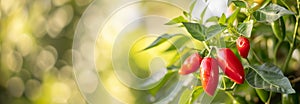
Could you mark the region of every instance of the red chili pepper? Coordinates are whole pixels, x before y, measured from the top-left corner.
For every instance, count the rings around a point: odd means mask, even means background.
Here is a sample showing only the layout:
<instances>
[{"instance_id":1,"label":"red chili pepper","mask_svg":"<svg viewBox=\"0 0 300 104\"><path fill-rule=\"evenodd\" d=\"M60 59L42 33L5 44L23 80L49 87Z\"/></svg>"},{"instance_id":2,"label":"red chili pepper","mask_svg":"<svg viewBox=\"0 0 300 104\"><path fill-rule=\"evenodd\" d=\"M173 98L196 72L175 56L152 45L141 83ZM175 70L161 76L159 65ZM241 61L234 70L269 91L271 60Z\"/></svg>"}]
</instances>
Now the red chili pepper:
<instances>
[{"instance_id":1,"label":"red chili pepper","mask_svg":"<svg viewBox=\"0 0 300 104\"><path fill-rule=\"evenodd\" d=\"M179 71L178 70L179 74L184 75L197 71L197 70L199 67L203 58L197 53L195 53L191 55L186 59L182 65L181 69Z\"/></svg>"},{"instance_id":2,"label":"red chili pepper","mask_svg":"<svg viewBox=\"0 0 300 104\"><path fill-rule=\"evenodd\" d=\"M245 76L243 67L240 61L235 55L229 48L219 48L217 54L217 60L219 65L225 74L226 75L233 81L239 84L242 84L244 82Z\"/></svg>"},{"instance_id":3,"label":"red chili pepper","mask_svg":"<svg viewBox=\"0 0 300 104\"><path fill-rule=\"evenodd\" d=\"M219 78L218 63L216 59L209 57L205 58L204 58L200 66L200 76L203 88L206 93L211 96L215 94L214 93L217 87Z\"/></svg>"},{"instance_id":4,"label":"red chili pepper","mask_svg":"<svg viewBox=\"0 0 300 104\"><path fill-rule=\"evenodd\" d=\"M249 40L246 38L242 36L240 36L236 41L236 46L240 55L244 58L247 58L249 52L250 46Z\"/></svg>"}]
</instances>

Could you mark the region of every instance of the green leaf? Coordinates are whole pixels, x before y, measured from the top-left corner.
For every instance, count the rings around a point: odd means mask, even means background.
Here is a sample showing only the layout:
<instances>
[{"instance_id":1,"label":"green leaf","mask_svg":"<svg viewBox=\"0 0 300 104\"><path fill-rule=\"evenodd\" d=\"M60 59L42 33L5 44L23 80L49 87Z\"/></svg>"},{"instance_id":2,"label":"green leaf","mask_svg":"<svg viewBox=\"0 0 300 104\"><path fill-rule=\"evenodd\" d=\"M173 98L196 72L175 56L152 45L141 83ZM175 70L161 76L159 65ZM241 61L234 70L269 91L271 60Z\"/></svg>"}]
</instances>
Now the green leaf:
<instances>
[{"instance_id":1,"label":"green leaf","mask_svg":"<svg viewBox=\"0 0 300 104\"><path fill-rule=\"evenodd\" d=\"M184 18L185 17L180 16L178 17L177 17L171 20L164 25L171 25L184 22L188 22L189 21Z\"/></svg>"},{"instance_id":2,"label":"green leaf","mask_svg":"<svg viewBox=\"0 0 300 104\"><path fill-rule=\"evenodd\" d=\"M226 17L224 13L223 13L218 22L219 24L224 25L226 24Z\"/></svg>"},{"instance_id":3,"label":"green leaf","mask_svg":"<svg viewBox=\"0 0 300 104\"><path fill-rule=\"evenodd\" d=\"M206 29L206 40L208 40L217 35L224 31L226 28L226 26L220 25L216 24L218 25L213 25Z\"/></svg>"},{"instance_id":4,"label":"green leaf","mask_svg":"<svg viewBox=\"0 0 300 104\"><path fill-rule=\"evenodd\" d=\"M154 97L158 91L172 78L177 74L176 72L178 71L172 70L168 70L167 74L165 74L164 78L162 80L158 85L153 88L149 90L150 94L152 94Z\"/></svg>"},{"instance_id":5,"label":"green leaf","mask_svg":"<svg viewBox=\"0 0 300 104\"><path fill-rule=\"evenodd\" d=\"M200 24L204 24L202 23L206 21L202 21L204 20L204 16L207 10L208 6L206 6L200 15Z\"/></svg>"},{"instance_id":6,"label":"green leaf","mask_svg":"<svg viewBox=\"0 0 300 104\"><path fill-rule=\"evenodd\" d=\"M188 102L188 104L193 104L193 102L199 98L199 97L203 92L204 91L202 86L199 86L195 88L194 89Z\"/></svg>"},{"instance_id":7,"label":"green leaf","mask_svg":"<svg viewBox=\"0 0 300 104\"><path fill-rule=\"evenodd\" d=\"M186 17L190 17L190 14L188 12L184 11L183 12L184 16Z\"/></svg>"},{"instance_id":8,"label":"green leaf","mask_svg":"<svg viewBox=\"0 0 300 104\"><path fill-rule=\"evenodd\" d=\"M261 100L262 101L265 103L266 103L269 96L269 92L266 91L262 89L255 89L255 90L257 94Z\"/></svg>"},{"instance_id":9,"label":"green leaf","mask_svg":"<svg viewBox=\"0 0 300 104\"><path fill-rule=\"evenodd\" d=\"M215 98L217 94L214 94L214 96L211 96L206 93L202 93L199 97L199 100L198 98L197 103L202 104L211 104L214 99ZM217 93L216 91L215 93Z\"/></svg>"},{"instance_id":10,"label":"green leaf","mask_svg":"<svg viewBox=\"0 0 300 104\"><path fill-rule=\"evenodd\" d=\"M191 93L192 95L193 90L191 90L187 88L182 92L182 93L179 100L178 104L187 104L188 103L190 98L191 98Z\"/></svg>"},{"instance_id":11,"label":"green leaf","mask_svg":"<svg viewBox=\"0 0 300 104\"><path fill-rule=\"evenodd\" d=\"M294 94L282 94L282 100L281 104L299 104L299 100L298 96L300 96L296 93Z\"/></svg>"},{"instance_id":12,"label":"green leaf","mask_svg":"<svg viewBox=\"0 0 300 104\"><path fill-rule=\"evenodd\" d=\"M196 0L194 0L191 4L189 8L191 14L193 12L195 4L196 4Z\"/></svg>"},{"instance_id":13,"label":"green leaf","mask_svg":"<svg viewBox=\"0 0 300 104\"><path fill-rule=\"evenodd\" d=\"M235 5L236 7L245 8L247 7L247 4L243 1L232 1Z\"/></svg>"},{"instance_id":14,"label":"green leaf","mask_svg":"<svg viewBox=\"0 0 300 104\"><path fill-rule=\"evenodd\" d=\"M172 43L173 44L169 46L165 51L166 53L166 51L170 51L175 50L181 48L189 39L190 41L190 38L186 36L183 36L179 38L174 42Z\"/></svg>"},{"instance_id":15,"label":"green leaf","mask_svg":"<svg viewBox=\"0 0 300 104\"><path fill-rule=\"evenodd\" d=\"M195 100L197 100L199 97L203 92L204 91L202 86L198 86L196 87L192 90L186 89L182 94L179 101L179 104L193 104Z\"/></svg>"},{"instance_id":16,"label":"green leaf","mask_svg":"<svg viewBox=\"0 0 300 104\"><path fill-rule=\"evenodd\" d=\"M167 34L165 34L158 37L158 38L147 47L144 49L142 51L152 48L162 43L163 43L169 39L175 36L181 35L179 34L175 34L171 35Z\"/></svg>"},{"instance_id":17,"label":"green leaf","mask_svg":"<svg viewBox=\"0 0 300 104\"><path fill-rule=\"evenodd\" d=\"M203 25L201 25L197 23L183 22L183 24L187 30L192 36L194 38L200 41L204 41L205 39L205 28L207 28Z\"/></svg>"},{"instance_id":18,"label":"green leaf","mask_svg":"<svg viewBox=\"0 0 300 104\"><path fill-rule=\"evenodd\" d=\"M246 22L245 22L238 25L237 30L240 34L246 37L250 38L251 36L251 34L253 26L253 20L251 20Z\"/></svg>"},{"instance_id":19,"label":"green leaf","mask_svg":"<svg viewBox=\"0 0 300 104\"><path fill-rule=\"evenodd\" d=\"M240 8L237 8L234 12L228 19L227 23L230 25L232 25L234 21L237 17L240 10Z\"/></svg>"},{"instance_id":20,"label":"green leaf","mask_svg":"<svg viewBox=\"0 0 300 104\"><path fill-rule=\"evenodd\" d=\"M249 71L247 75L246 76L246 80L252 87L262 89L269 91L280 93L290 94L291 93L295 93L295 91L292 87L288 79L289 78L286 78L278 67L270 63L266 63L260 66L255 66L249 67Z\"/></svg>"},{"instance_id":21,"label":"green leaf","mask_svg":"<svg viewBox=\"0 0 300 104\"><path fill-rule=\"evenodd\" d=\"M208 23L206 22L218 22L219 17L217 16L213 16L209 18L204 22Z\"/></svg>"},{"instance_id":22,"label":"green leaf","mask_svg":"<svg viewBox=\"0 0 300 104\"><path fill-rule=\"evenodd\" d=\"M268 22L270 23L276 20L281 17L281 16L294 14L294 13L288 10L283 7L280 6L276 4L271 4L269 5L264 8L258 10L253 13L253 15L258 22Z\"/></svg>"}]
</instances>

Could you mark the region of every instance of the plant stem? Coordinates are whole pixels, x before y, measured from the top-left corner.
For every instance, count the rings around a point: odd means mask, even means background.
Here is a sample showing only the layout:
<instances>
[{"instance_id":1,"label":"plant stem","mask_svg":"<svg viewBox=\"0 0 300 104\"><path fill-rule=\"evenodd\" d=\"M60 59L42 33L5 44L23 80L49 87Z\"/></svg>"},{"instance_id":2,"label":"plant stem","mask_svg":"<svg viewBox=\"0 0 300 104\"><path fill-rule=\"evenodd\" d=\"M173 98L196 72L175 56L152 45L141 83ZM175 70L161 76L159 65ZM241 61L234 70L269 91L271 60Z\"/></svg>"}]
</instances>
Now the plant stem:
<instances>
[{"instance_id":1,"label":"plant stem","mask_svg":"<svg viewBox=\"0 0 300 104\"><path fill-rule=\"evenodd\" d=\"M288 55L284 64L284 65L282 69L284 73L285 72L289 63L290 60L293 52L295 48L296 42L296 38L297 32L299 21L299 13L296 17L296 21L294 30L292 43L290 44L290 48L288 54ZM298 7L299 9L299 4ZM296 0L298 1L300 0Z\"/></svg>"},{"instance_id":2,"label":"plant stem","mask_svg":"<svg viewBox=\"0 0 300 104\"><path fill-rule=\"evenodd\" d=\"M277 62L277 53L279 48L282 43L282 41L280 39L278 43L277 41L277 43L274 50L274 63L276 66Z\"/></svg>"},{"instance_id":3,"label":"plant stem","mask_svg":"<svg viewBox=\"0 0 300 104\"><path fill-rule=\"evenodd\" d=\"M247 57L246 59L249 65L251 64L249 59Z\"/></svg>"},{"instance_id":4,"label":"plant stem","mask_svg":"<svg viewBox=\"0 0 300 104\"><path fill-rule=\"evenodd\" d=\"M210 49L205 41L201 42L204 44L205 48L209 51Z\"/></svg>"},{"instance_id":5,"label":"plant stem","mask_svg":"<svg viewBox=\"0 0 300 104\"><path fill-rule=\"evenodd\" d=\"M271 99L272 95L272 91L270 91L268 100L267 101L265 104L270 104Z\"/></svg>"},{"instance_id":6,"label":"plant stem","mask_svg":"<svg viewBox=\"0 0 300 104\"><path fill-rule=\"evenodd\" d=\"M296 83L300 81L300 77L298 77L290 81L292 83Z\"/></svg>"},{"instance_id":7,"label":"plant stem","mask_svg":"<svg viewBox=\"0 0 300 104\"><path fill-rule=\"evenodd\" d=\"M233 85L232 85L230 89L232 89L236 86L236 82L235 81Z\"/></svg>"},{"instance_id":8,"label":"plant stem","mask_svg":"<svg viewBox=\"0 0 300 104\"><path fill-rule=\"evenodd\" d=\"M232 94L227 91L224 92L234 101L232 102L236 101L237 102L233 96L232 95Z\"/></svg>"},{"instance_id":9,"label":"plant stem","mask_svg":"<svg viewBox=\"0 0 300 104\"><path fill-rule=\"evenodd\" d=\"M257 55L253 49L251 47L250 51L251 50L253 54L257 61L261 64L263 64L263 62Z\"/></svg>"},{"instance_id":10,"label":"plant stem","mask_svg":"<svg viewBox=\"0 0 300 104\"><path fill-rule=\"evenodd\" d=\"M224 78L226 77L222 77L223 87L224 85L224 89L225 91L227 87L226 86L225 79Z\"/></svg>"}]
</instances>

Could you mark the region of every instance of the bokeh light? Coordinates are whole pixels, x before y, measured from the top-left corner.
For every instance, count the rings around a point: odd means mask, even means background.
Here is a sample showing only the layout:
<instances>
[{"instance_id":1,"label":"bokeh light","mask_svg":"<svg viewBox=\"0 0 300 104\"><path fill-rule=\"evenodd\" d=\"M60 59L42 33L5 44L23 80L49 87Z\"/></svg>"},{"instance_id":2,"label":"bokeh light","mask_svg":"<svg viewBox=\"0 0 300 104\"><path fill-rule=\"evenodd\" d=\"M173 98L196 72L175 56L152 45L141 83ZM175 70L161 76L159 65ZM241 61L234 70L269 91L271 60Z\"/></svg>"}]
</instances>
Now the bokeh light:
<instances>
[{"instance_id":1,"label":"bokeh light","mask_svg":"<svg viewBox=\"0 0 300 104\"><path fill-rule=\"evenodd\" d=\"M79 90L74 79L72 63L72 41L75 29L80 18L84 11L91 2L91 0L0 0L0 52L1 56L0 67L0 104L50 104L54 103L65 104L84 104L86 103Z\"/></svg>"}]
</instances>

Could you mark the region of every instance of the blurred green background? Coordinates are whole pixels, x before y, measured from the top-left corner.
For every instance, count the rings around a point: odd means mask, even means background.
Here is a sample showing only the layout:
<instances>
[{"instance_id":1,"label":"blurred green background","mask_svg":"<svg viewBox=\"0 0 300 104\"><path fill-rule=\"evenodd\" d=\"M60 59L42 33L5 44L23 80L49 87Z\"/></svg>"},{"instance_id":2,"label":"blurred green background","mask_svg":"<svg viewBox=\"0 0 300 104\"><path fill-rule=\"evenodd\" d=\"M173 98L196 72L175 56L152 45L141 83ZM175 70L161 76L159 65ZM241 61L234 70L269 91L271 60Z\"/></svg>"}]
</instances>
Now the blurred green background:
<instances>
[{"instance_id":1,"label":"blurred green background","mask_svg":"<svg viewBox=\"0 0 300 104\"><path fill-rule=\"evenodd\" d=\"M87 80L87 85L102 85L103 89L98 90L102 96L107 96L107 98L98 98L109 100L102 103L118 103L113 100L125 103L152 103L165 98L170 103L177 103L180 98L181 93L187 90L199 82L195 77L189 76L181 81L180 89L174 90L180 77L177 73L173 73L168 76L169 80L165 85L157 89L141 90L133 89L121 82L119 78L114 71L113 63L124 62L130 66L134 74L141 79L147 78L154 73L149 70L153 67L156 68L162 68L154 66L166 66L171 64L173 60L185 59L183 54L187 55L187 51L179 53L181 57L173 57L178 54L177 50L165 52L178 38L174 38L152 49L146 51L138 52L147 46L159 35L166 33L187 33L185 29L174 26L167 26L163 25L170 19L182 15L182 9L187 10L191 0L163 0L167 2L171 2L183 7L178 7L161 2L144 3L138 4L137 8L130 8L136 6L131 6L123 11L114 11L126 2L133 0L97 0L100 6L94 7L89 7L93 11L84 18L86 22L83 26L97 30L99 28L93 28L96 20L107 21L101 34L95 34L102 36L97 38L95 43L82 44L81 50L72 50L74 35L78 23L89 4L94 2L91 0L0 0L0 60L0 104L84 104L88 102L84 100L84 94L81 93L76 83L73 67L72 54L86 54L82 52L91 47L95 48L95 57L97 74L101 80L101 83L95 82L97 77L89 75L94 75L88 72L83 74L83 80ZM259 24L260 27L254 28L253 37L254 46L259 48L255 49L264 60L262 61L269 61L267 57L273 55L272 48L276 42L272 40L274 38L270 27L263 24ZM236 98L242 98L251 103L261 103L253 88L246 83L237 88L237 93ZM294 52L293 59L290 63L287 73L289 75L299 76L299 59L299 48ZM214 100L218 103L232 103L232 100L223 92L219 91L217 96ZM190 48L203 49L201 43L195 41L191 41L184 45ZM287 52L288 48L285 43L279 51L279 55L284 57ZM98 92L94 86L85 86L87 91ZM280 103L281 96L278 94L273 98L275 102ZM116 57L115 62L112 56L115 51L121 57ZM112 12L113 10L115 14L108 18ZM155 16L142 17L146 15L157 15ZM107 91L102 93L100 92L103 90ZM130 16L138 18L130 18ZM163 63L155 63L156 61ZM294 83L299 86L299 83ZM93 99L98 99L97 96ZM95 17L93 13L97 14ZM88 35L91 33L84 33ZM89 40L84 38L83 40ZM299 88L295 90L299 91ZM129 57L124 56L129 55Z\"/></svg>"},{"instance_id":2,"label":"blurred green background","mask_svg":"<svg viewBox=\"0 0 300 104\"><path fill-rule=\"evenodd\" d=\"M0 74L0 104L83 104L89 102L84 100L84 97L77 85L73 71L72 55L74 51L72 45L77 26L84 12L93 1L91 0L0 0L0 44L1 59ZM113 69L111 56L114 43L121 45L130 42L132 43L120 49L123 55L128 53L131 59L125 59L124 63L129 61L130 65L133 69L134 74L140 78L147 78L151 74L149 66L153 59L158 57L163 64L169 64L168 61L172 59L176 51L169 52L165 54L158 50L168 48L171 44L170 42L163 45L156 49L147 51L137 54L136 53L154 40L159 35L163 33L181 33L183 30L172 26L166 26L161 28L169 19L182 14L182 8L162 2L155 2L151 3L142 3L137 5L140 8L128 9L127 13L122 12L114 15L119 18L110 20L107 28L100 37L96 39L95 50L95 57L98 75L100 76L106 91L119 101L125 103L148 103L157 101L153 99L160 99L173 94L168 94L175 88L167 87L162 91L160 95L155 98L147 91L143 90L135 90L121 83L113 73ZM112 13L108 10L96 10L100 8L113 10L120 7L115 4L123 4L118 0L99 0L102 7L92 7L95 13L106 15L101 18L96 18L91 15L84 18L93 24L94 19L102 19L103 21ZM182 2L182 0L169 0L187 8L190 2ZM123 18L125 14L130 13L136 15L139 19ZM158 15L153 17L140 17L144 15ZM90 75L86 80L95 81ZM125 29L118 28L125 24ZM169 85L176 85L173 80ZM144 37L149 34L154 35L151 37ZM121 42L115 42L116 39L121 39ZM177 77L171 77L178 81L178 74ZM102 102L105 103L115 103L113 102ZM81 49L85 50L86 46ZM176 103L179 99L174 100ZM122 37L118 37L121 33ZM89 24L84 25L89 27Z\"/></svg>"},{"instance_id":3,"label":"blurred green background","mask_svg":"<svg viewBox=\"0 0 300 104\"><path fill-rule=\"evenodd\" d=\"M73 37L77 23L85 9L93 0L0 0L0 49L1 54L0 85L0 104L27 104L31 103L42 104L47 104L54 103L63 104L67 103L74 104L84 104L85 101L81 95L74 79L72 68L72 43Z\"/></svg>"}]
</instances>

